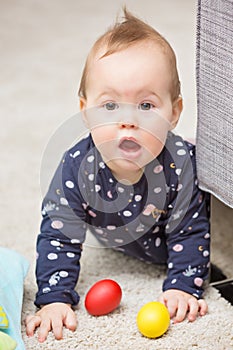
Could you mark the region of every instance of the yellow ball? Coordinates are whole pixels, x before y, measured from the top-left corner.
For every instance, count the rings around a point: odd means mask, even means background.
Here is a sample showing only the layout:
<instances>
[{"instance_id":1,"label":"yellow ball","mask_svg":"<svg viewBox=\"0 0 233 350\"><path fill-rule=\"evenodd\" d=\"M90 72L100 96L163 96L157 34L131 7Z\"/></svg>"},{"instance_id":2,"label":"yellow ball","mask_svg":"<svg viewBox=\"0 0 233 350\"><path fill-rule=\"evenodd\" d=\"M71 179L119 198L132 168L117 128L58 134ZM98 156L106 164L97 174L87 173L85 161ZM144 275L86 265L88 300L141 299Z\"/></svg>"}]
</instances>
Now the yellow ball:
<instances>
[{"instance_id":1,"label":"yellow ball","mask_svg":"<svg viewBox=\"0 0 233 350\"><path fill-rule=\"evenodd\" d=\"M159 337L164 334L167 330L169 326L170 322L170 316L168 311L164 304L163 304L159 302L150 302L146 304L139 310L137 317L137 325L140 332L145 336L149 338L155 338Z\"/></svg>"}]
</instances>

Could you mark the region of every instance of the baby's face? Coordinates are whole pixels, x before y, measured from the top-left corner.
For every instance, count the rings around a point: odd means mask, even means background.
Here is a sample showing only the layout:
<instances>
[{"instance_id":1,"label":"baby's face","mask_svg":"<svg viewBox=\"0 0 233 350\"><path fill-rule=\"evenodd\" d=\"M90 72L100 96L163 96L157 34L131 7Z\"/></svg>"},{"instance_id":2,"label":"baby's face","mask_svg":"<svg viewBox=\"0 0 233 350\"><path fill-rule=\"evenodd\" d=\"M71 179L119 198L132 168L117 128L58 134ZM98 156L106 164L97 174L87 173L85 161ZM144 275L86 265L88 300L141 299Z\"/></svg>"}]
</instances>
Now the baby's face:
<instances>
[{"instance_id":1,"label":"baby's face","mask_svg":"<svg viewBox=\"0 0 233 350\"><path fill-rule=\"evenodd\" d=\"M163 52L154 44L148 43L133 46L100 59L101 54L97 55L92 61L89 66L86 92L87 98L81 100L81 108L85 110L86 123L90 129L95 144L105 161L118 179L133 178L133 174L143 168L162 151L168 131L174 127L179 117L182 107L182 100L174 102L171 99L171 76L168 62Z\"/></svg>"}]
</instances>

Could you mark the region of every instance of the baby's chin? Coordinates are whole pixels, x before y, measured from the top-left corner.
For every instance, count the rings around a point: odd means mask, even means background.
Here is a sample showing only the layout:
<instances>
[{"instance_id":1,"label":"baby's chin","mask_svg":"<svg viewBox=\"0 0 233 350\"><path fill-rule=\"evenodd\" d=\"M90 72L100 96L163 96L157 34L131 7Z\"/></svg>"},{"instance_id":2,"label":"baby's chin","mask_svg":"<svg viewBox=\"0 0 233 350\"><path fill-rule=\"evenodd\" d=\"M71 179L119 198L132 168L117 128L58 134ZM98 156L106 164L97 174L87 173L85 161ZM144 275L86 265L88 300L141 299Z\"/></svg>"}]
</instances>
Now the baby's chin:
<instances>
[{"instance_id":1,"label":"baby's chin","mask_svg":"<svg viewBox=\"0 0 233 350\"><path fill-rule=\"evenodd\" d=\"M119 182L124 183L134 183L138 182L142 175L145 166L142 164L138 164L134 162L130 161L126 159L119 159L117 160L105 162L111 171L113 175Z\"/></svg>"}]
</instances>

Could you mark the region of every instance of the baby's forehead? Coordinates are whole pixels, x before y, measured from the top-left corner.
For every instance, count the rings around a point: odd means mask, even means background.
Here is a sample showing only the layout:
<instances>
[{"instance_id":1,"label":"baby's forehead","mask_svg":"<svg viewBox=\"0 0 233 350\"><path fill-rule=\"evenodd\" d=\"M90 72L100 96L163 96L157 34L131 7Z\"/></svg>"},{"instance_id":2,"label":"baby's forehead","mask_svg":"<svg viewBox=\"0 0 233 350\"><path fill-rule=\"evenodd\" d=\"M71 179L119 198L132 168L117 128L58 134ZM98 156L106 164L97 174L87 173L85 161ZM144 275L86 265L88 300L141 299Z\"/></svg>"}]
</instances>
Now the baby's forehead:
<instances>
[{"instance_id":1,"label":"baby's forehead","mask_svg":"<svg viewBox=\"0 0 233 350\"><path fill-rule=\"evenodd\" d=\"M166 57L168 55L168 51L163 43L155 40L149 39L145 39L147 40L142 40L138 42L132 43L120 43L117 45L112 45L108 43L104 42L103 43L102 45L94 46L93 47L90 52L89 56L88 65L89 63L98 61L103 58L112 55L112 54L122 52L122 51L129 52L132 48L142 50L150 50L156 54L161 53L165 54Z\"/></svg>"},{"instance_id":2,"label":"baby's forehead","mask_svg":"<svg viewBox=\"0 0 233 350\"><path fill-rule=\"evenodd\" d=\"M149 77L161 75L168 85L168 89L171 90L174 96L178 96L177 89L179 80L176 65L175 55L164 45L160 42L149 40L145 40L128 45L120 45L113 47L109 46L106 42L102 45L94 46L91 51L86 62L84 78L82 81L83 96L86 96L87 86L91 86L88 84L96 80L96 74L98 75L98 79L106 78L111 80L113 75L116 78L118 71L118 77L128 77L130 80L130 75L138 76L138 78L142 81ZM143 75L145 72L145 78Z\"/></svg>"}]
</instances>

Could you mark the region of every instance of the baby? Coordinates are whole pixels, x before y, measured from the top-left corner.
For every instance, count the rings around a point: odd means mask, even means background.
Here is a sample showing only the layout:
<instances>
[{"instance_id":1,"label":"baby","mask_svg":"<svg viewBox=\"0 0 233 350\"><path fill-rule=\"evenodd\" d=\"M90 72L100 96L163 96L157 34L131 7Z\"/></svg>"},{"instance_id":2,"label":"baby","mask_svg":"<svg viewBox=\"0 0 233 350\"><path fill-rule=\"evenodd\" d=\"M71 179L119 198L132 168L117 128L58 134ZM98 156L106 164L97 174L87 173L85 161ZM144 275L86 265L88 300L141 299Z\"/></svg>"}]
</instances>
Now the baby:
<instances>
[{"instance_id":1,"label":"baby","mask_svg":"<svg viewBox=\"0 0 233 350\"><path fill-rule=\"evenodd\" d=\"M204 280L208 278L209 262L209 224L207 208L208 200L207 195L198 188L195 160L195 147L172 132L178 122L182 109L182 101L174 51L166 40L150 26L132 15L125 8L123 21L117 23L96 41L87 58L79 89L80 107L84 120L91 133L66 152L55 174L43 203L41 231L37 243L38 260L36 269L38 288L35 303L40 309L35 314L27 317L26 324L28 336L33 336L35 329L39 327L38 338L42 342L46 339L49 331L53 330L56 339L61 339L63 326L75 331L77 325L76 316L72 308L79 302L79 296L75 290L80 270L80 259L87 229L104 245L145 261L157 264L167 264L168 269L167 276L163 284L163 292L157 299L165 304L174 322L181 322L187 317L189 321L194 321L198 315L205 315L207 311L207 304L202 298Z\"/></svg>"}]
</instances>

